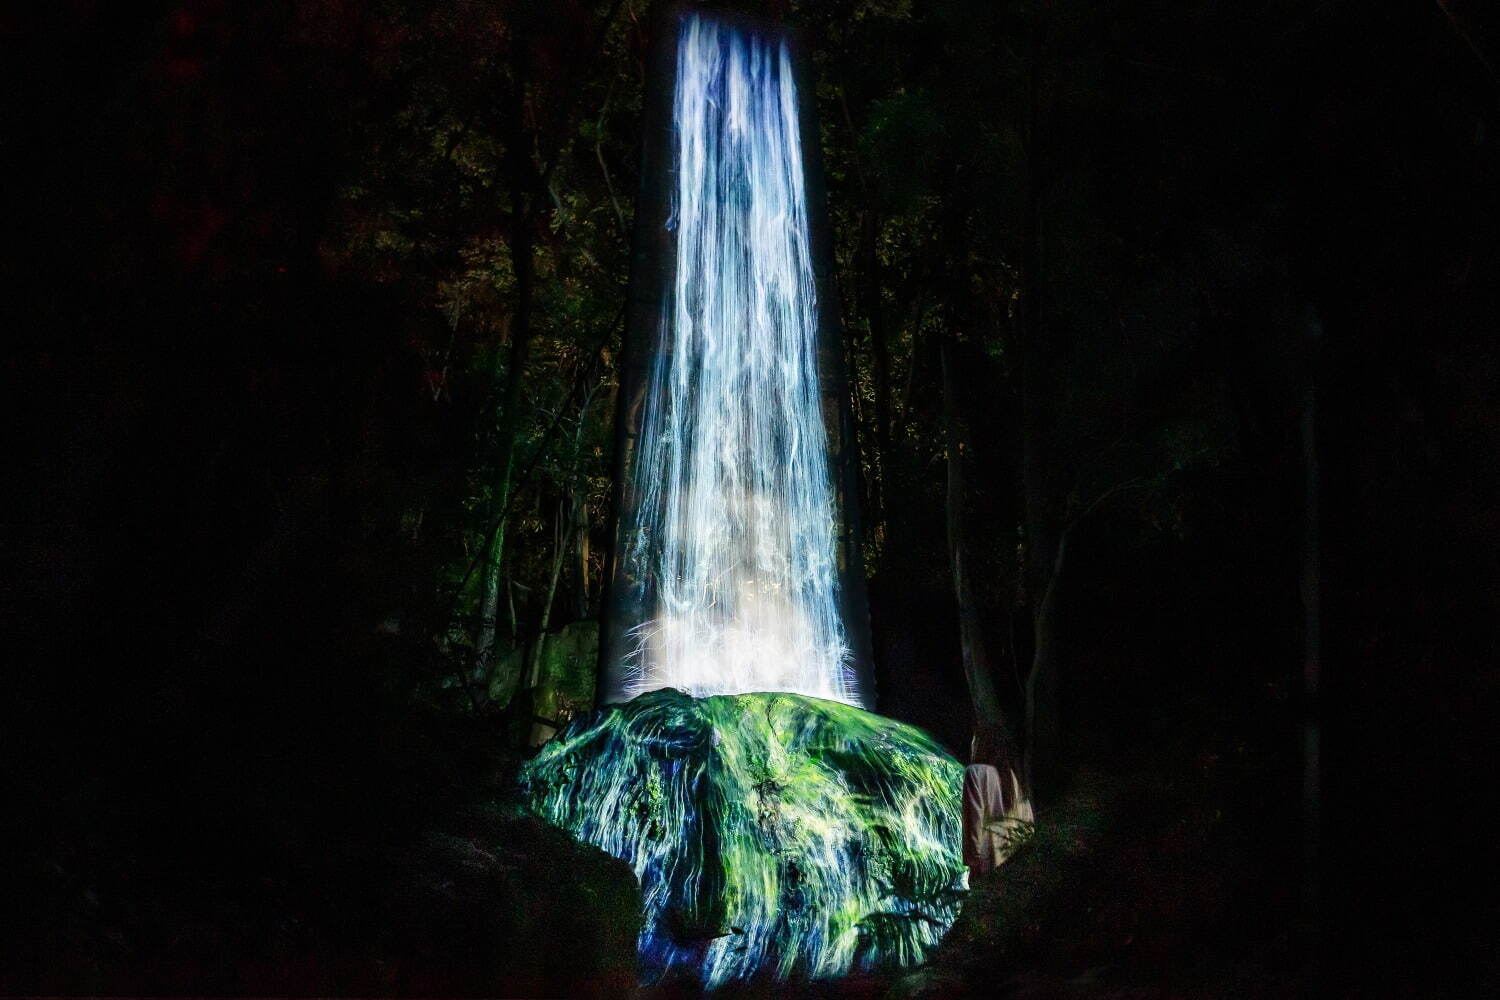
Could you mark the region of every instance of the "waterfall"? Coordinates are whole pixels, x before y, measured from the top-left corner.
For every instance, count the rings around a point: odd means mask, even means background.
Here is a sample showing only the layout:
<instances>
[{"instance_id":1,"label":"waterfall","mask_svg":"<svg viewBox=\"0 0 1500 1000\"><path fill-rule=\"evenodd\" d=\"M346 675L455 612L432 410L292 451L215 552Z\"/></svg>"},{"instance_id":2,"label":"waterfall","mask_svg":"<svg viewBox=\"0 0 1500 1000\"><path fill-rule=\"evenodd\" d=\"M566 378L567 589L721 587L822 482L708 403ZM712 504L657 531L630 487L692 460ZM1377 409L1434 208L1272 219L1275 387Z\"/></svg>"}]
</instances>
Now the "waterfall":
<instances>
[{"instance_id":1,"label":"waterfall","mask_svg":"<svg viewBox=\"0 0 1500 1000\"><path fill-rule=\"evenodd\" d=\"M676 59L662 37L656 79L676 82L648 96L646 175L638 217L628 344L620 382L618 509L602 649L604 705L574 719L524 766L518 782L522 800L536 815L630 864L642 888L641 983L761 986L919 964L956 917L964 886L959 799L964 768L925 733L868 711L874 695L862 672L868 647L850 487L848 428L839 357L828 351L819 304L794 58L781 30L691 13L675 23Z\"/></svg>"},{"instance_id":2,"label":"waterfall","mask_svg":"<svg viewBox=\"0 0 1500 1000\"><path fill-rule=\"evenodd\" d=\"M819 307L811 254L797 88L787 41L695 13L680 21L673 106L675 187L666 226L676 234L676 266L663 306L660 342L649 376L629 487L640 498L622 524L622 576L632 582L641 614L630 625L614 688L623 698L670 686L697 697L754 692L792 692L866 707L871 700L853 666L841 608L835 532L838 523L818 366Z\"/></svg>"}]
</instances>

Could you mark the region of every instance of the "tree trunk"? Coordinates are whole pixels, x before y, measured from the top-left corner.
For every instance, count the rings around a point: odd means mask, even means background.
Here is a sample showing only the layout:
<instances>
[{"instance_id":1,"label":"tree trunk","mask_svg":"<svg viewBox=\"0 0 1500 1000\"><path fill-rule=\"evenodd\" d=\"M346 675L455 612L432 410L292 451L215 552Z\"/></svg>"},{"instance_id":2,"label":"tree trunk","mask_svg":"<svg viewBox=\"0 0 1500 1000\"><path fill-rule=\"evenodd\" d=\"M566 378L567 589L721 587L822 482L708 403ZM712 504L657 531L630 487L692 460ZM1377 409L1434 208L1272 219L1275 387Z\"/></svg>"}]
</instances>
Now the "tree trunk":
<instances>
[{"instance_id":1,"label":"tree trunk","mask_svg":"<svg viewBox=\"0 0 1500 1000\"><path fill-rule=\"evenodd\" d=\"M1301 421L1301 452L1303 479L1303 519L1300 584L1303 617L1303 669L1302 680L1303 724L1303 920L1306 945L1304 960L1310 969L1316 969L1321 943L1318 938L1320 921L1322 802L1321 727L1321 604L1320 481L1317 415L1317 358L1323 329L1317 312L1310 307L1305 321L1307 360L1305 364Z\"/></svg>"},{"instance_id":2,"label":"tree trunk","mask_svg":"<svg viewBox=\"0 0 1500 1000\"><path fill-rule=\"evenodd\" d=\"M876 467L880 473L872 496L878 508L871 512L879 534L884 535L885 517L886 470L891 462L892 414L890 382L890 357L888 325L881 294L883 284L877 249L879 220L874 209L868 209L862 214L861 237L861 304L867 316L871 344L876 452Z\"/></svg>"},{"instance_id":3,"label":"tree trunk","mask_svg":"<svg viewBox=\"0 0 1500 1000\"><path fill-rule=\"evenodd\" d=\"M993 764L1004 774L1017 770L1011 734L1000 705L993 667L984 642L983 625L971 578L971 562L963 511L963 462L964 438L956 394L951 343L945 339L940 347L946 440L947 468L946 515L948 543L959 620L962 663L973 710L974 728L971 762Z\"/></svg>"},{"instance_id":4,"label":"tree trunk","mask_svg":"<svg viewBox=\"0 0 1500 1000\"><path fill-rule=\"evenodd\" d=\"M1061 534L1044 592L1034 612L1034 649L1031 668L1025 685L1027 718L1026 783L1033 796L1054 792L1058 777L1061 745L1059 692L1060 666L1058 651L1059 631L1057 621L1059 591L1071 532L1070 528Z\"/></svg>"},{"instance_id":5,"label":"tree trunk","mask_svg":"<svg viewBox=\"0 0 1500 1000\"><path fill-rule=\"evenodd\" d=\"M575 620L582 620L588 617L590 605L590 557L589 512L588 506L579 493L575 491L573 497L573 516L576 529L574 555L575 577Z\"/></svg>"},{"instance_id":6,"label":"tree trunk","mask_svg":"<svg viewBox=\"0 0 1500 1000\"><path fill-rule=\"evenodd\" d=\"M1022 422L1022 486L1024 509L1024 558L1020 576L1022 602L1031 618L1031 666L1026 681L1026 785L1031 796L1043 799L1055 790L1050 783L1056 775L1058 662L1056 627L1057 573L1063 563L1065 545L1054 487L1056 455L1052 440L1053 376L1056 351L1044 322L1043 241L1044 162L1042 109L1051 0L1044 0L1035 24L1027 106L1027 186L1022 221L1020 322Z\"/></svg>"},{"instance_id":7,"label":"tree trunk","mask_svg":"<svg viewBox=\"0 0 1500 1000\"><path fill-rule=\"evenodd\" d=\"M523 116L525 88L523 47L518 40L513 43L513 84L507 118L512 124L507 137L506 159L510 185L511 223L508 240L516 288L515 308L510 323L510 347L506 383L499 423L495 466L500 478L494 501L495 523L485 568L475 660L480 673L487 671L494 658L497 614L499 609L506 513L510 497L512 468L520 424L519 411L531 341L531 313L534 279L534 261L532 205L525 194L534 171L520 125Z\"/></svg>"},{"instance_id":8,"label":"tree trunk","mask_svg":"<svg viewBox=\"0 0 1500 1000\"><path fill-rule=\"evenodd\" d=\"M539 683L538 670L550 623L550 614L566 557L572 548L575 533L586 534L586 523L580 523L578 515L582 508L575 487L581 465L583 438L594 393L592 387L582 401L574 434L571 462L566 476L567 496L559 501L555 517L553 558L548 589L542 605L538 634L532 654L529 672L529 687Z\"/></svg>"},{"instance_id":9,"label":"tree trunk","mask_svg":"<svg viewBox=\"0 0 1500 1000\"><path fill-rule=\"evenodd\" d=\"M540 665L550 626L550 612L555 599L569 537L574 529L570 517L564 525L564 503L559 501L555 515L553 556L548 588L542 601L536 638L533 645L527 676L527 687L534 688L540 683Z\"/></svg>"},{"instance_id":10,"label":"tree trunk","mask_svg":"<svg viewBox=\"0 0 1500 1000\"><path fill-rule=\"evenodd\" d=\"M518 617L515 602L515 588L512 574L506 573L506 587L509 616L509 635L512 645L516 644L519 634Z\"/></svg>"}]
</instances>

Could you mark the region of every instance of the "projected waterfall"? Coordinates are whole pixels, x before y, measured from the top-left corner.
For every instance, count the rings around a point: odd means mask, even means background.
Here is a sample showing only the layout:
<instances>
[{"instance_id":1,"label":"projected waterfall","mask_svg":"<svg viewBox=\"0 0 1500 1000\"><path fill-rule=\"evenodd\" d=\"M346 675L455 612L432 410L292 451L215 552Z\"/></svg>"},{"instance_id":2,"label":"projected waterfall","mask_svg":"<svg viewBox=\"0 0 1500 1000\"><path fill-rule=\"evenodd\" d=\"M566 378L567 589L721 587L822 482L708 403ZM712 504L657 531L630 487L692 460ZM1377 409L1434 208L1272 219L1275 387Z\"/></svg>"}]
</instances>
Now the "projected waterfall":
<instances>
[{"instance_id":1,"label":"projected waterfall","mask_svg":"<svg viewBox=\"0 0 1500 1000\"><path fill-rule=\"evenodd\" d=\"M521 796L535 813L630 864L641 882L645 908L639 950L643 983L688 980L701 985L836 977L857 969L913 965L941 938L956 914L963 883L959 796L964 768L923 732L867 711L874 694L864 677L867 622L850 496L854 468L836 338L822 338L793 55L777 31L690 14L677 24L675 61L659 52L658 81L671 71L671 130L649 123L626 364L621 380L619 517L602 667L605 708L576 719L523 769Z\"/></svg>"},{"instance_id":2,"label":"projected waterfall","mask_svg":"<svg viewBox=\"0 0 1500 1000\"><path fill-rule=\"evenodd\" d=\"M631 624L611 687L614 701L669 686L697 696L765 691L793 692L864 706L870 701L852 668L841 606L834 535L836 519L818 368L818 304L812 263L796 85L787 45L691 15L681 22L673 106L675 184L667 227L676 234L676 268L663 310L660 348L651 369L630 486L640 496L622 527L621 576L638 588L639 620Z\"/></svg>"}]
</instances>

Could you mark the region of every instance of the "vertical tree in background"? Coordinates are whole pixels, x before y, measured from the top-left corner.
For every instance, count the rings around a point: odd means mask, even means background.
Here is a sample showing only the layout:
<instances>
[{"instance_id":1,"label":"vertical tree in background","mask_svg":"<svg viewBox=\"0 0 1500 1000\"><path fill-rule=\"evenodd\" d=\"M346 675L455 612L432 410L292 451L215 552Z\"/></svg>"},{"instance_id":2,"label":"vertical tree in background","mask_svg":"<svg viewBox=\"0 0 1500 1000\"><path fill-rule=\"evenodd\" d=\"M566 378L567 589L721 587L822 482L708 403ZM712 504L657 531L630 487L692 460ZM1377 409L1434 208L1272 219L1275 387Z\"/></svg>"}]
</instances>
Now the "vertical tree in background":
<instances>
[{"instance_id":1,"label":"vertical tree in background","mask_svg":"<svg viewBox=\"0 0 1500 1000\"><path fill-rule=\"evenodd\" d=\"M481 4L439 9L398 5L377 16L370 58L381 86L370 102L387 117L367 131L366 150L346 179L342 218L325 251L341 265L400 289L412 345L425 361L433 421L448 435L469 435L472 442L460 509L413 511L409 519L447 559L428 624L441 639L440 670L459 680L472 707L485 707L485 679L498 668L502 653L550 627L561 579L571 578L568 603L587 615L598 571L589 565L588 535L600 527L578 519L603 510L604 432L589 403L610 383L625 267L621 222L630 205L617 194L614 173L632 168L628 128L639 92L637 15L632 4L611 0L595 4ZM578 512L557 532L549 514L559 501Z\"/></svg>"}]
</instances>

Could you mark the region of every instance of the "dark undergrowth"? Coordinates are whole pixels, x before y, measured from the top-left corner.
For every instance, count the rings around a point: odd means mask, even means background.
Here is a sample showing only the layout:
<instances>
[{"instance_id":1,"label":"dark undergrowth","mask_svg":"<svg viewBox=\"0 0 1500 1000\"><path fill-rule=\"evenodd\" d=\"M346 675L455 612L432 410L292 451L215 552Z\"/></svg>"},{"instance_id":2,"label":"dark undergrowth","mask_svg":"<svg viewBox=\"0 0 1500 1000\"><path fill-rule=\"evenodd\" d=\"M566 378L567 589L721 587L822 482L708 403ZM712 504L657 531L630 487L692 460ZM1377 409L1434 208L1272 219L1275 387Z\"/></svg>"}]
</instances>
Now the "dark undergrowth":
<instances>
[{"instance_id":1,"label":"dark undergrowth","mask_svg":"<svg viewBox=\"0 0 1500 1000\"><path fill-rule=\"evenodd\" d=\"M314 753L252 706L202 719L217 758L174 731L169 754L158 754L140 731L112 762L84 747L94 779L71 793L47 796L45 814L19 816L31 827L4 857L5 892L0 906L0 995L622 996L633 987L641 895L629 867L508 805L518 758L491 727L432 713L382 710L379 698L355 698L321 720ZM161 776L152 783L137 768Z\"/></svg>"},{"instance_id":2,"label":"dark undergrowth","mask_svg":"<svg viewBox=\"0 0 1500 1000\"><path fill-rule=\"evenodd\" d=\"M1297 821L1274 799L1236 805L1223 795L1226 764L1213 757L1203 759L1203 772L1188 779L1148 772L1121 778L1096 772L1082 775L1057 805L1040 815L1035 837L1002 868L977 880L961 916L927 966L900 979L889 996L902 998L948 998L983 994L1019 997L1072 996L1082 997L1287 996L1300 992L1295 940L1296 884L1295 838L1285 834Z\"/></svg>"},{"instance_id":3,"label":"dark undergrowth","mask_svg":"<svg viewBox=\"0 0 1500 1000\"><path fill-rule=\"evenodd\" d=\"M195 829L173 829L172 816L132 839L109 827L31 846L10 862L22 878L7 908L4 993L89 994L626 996L657 1000L700 994L692 987L635 989L635 942L641 909L639 890L627 866L505 805L519 759L482 727L456 732L449 718L420 723L382 720L385 743L306 768L294 783L304 798L272 810L264 800L185 810ZM1125 775L1082 771L1055 804L1040 810L1035 837L1000 870L977 880L953 929L923 967L900 975L862 975L802 985L731 984L714 994L722 999L772 995L819 1000L971 997L1279 997L1301 992L1296 920L1300 879L1295 796L1267 793L1296 783L1275 780L1274 765L1228 743L1221 750L1178 753L1171 762ZM240 795L271 787L241 775ZM281 828L263 825L270 815L285 816ZM386 797L361 807L353 799Z\"/></svg>"},{"instance_id":4,"label":"dark undergrowth","mask_svg":"<svg viewBox=\"0 0 1500 1000\"><path fill-rule=\"evenodd\" d=\"M1125 776L1096 770L1079 773L1056 803L1039 811L1035 836L1004 867L977 880L954 927L923 967L900 975L859 975L824 983L766 986L730 984L713 994L718 999L772 995L799 1000L954 1000L976 996L1122 998L1298 996L1316 992L1302 974L1298 917L1301 887L1295 783L1276 770L1277 763L1224 740L1222 749L1178 755ZM693 994L659 988L641 994L656 1000Z\"/></svg>"}]
</instances>

